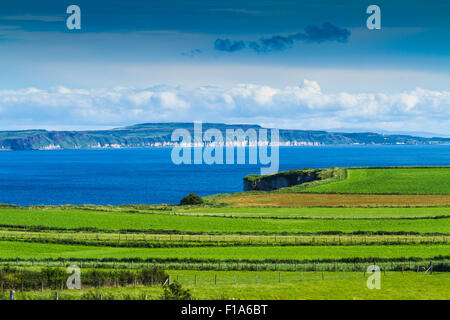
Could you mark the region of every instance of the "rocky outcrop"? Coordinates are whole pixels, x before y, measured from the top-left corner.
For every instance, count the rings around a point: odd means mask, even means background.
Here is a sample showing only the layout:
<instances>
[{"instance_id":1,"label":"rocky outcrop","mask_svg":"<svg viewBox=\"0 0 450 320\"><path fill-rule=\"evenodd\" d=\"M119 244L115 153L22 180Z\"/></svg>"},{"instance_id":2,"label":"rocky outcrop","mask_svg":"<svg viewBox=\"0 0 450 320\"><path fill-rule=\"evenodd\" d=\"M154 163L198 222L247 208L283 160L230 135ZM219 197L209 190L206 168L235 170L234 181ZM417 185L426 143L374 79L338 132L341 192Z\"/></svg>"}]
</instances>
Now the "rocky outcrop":
<instances>
[{"instance_id":1,"label":"rocky outcrop","mask_svg":"<svg viewBox=\"0 0 450 320\"><path fill-rule=\"evenodd\" d=\"M244 178L244 191L250 191L254 190L263 191L270 191L282 188L288 187L322 179L319 175L320 169L314 170L310 170L296 170L281 172L275 174L262 176L248 176Z\"/></svg>"},{"instance_id":2,"label":"rocky outcrop","mask_svg":"<svg viewBox=\"0 0 450 320\"><path fill-rule=\"evenodd\" d=\"M282 188L291 187L307 183L321 184L346 179L347 175L347 168L328 168L326 169L305 169L285 171L269 175L250 175L244 178L244 191L270 191Z\"/></svg>"}]
</instances>

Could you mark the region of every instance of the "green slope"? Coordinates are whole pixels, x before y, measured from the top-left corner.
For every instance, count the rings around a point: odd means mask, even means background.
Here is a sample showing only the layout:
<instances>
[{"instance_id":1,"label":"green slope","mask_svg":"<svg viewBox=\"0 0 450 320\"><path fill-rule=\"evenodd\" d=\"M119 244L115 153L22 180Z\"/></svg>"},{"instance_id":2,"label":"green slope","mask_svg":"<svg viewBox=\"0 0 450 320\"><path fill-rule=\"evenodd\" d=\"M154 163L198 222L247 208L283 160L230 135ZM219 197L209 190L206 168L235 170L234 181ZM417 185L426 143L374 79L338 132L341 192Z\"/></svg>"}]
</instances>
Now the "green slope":
<instances>
[{"instance_id":1,"label":"green slope","mask_svg":"<svg viewBox=\"0 0 450 320\"><path fill-rule=\"evenodd\" d=\"M369 169L349 169L347 173L347 179L318 186L313 186L303 189L302 192L323 193L350 193L373 194L450 194L450 167L444 168L408 168Z\"/></svg>"}]
</instances>

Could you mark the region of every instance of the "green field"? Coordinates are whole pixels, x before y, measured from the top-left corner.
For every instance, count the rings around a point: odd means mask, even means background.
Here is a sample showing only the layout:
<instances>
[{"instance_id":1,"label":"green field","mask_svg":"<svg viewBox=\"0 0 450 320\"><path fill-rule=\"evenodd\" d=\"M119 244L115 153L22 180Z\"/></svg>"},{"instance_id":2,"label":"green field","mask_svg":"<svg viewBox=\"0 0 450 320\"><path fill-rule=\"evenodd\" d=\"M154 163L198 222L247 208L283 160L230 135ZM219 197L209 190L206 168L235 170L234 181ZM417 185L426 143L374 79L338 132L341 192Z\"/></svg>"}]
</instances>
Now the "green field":
<instances>
[{"instance_id":1,"label":"green field","mask_svg":"<svg viewBox=\"0 0 450 320\"><path fill-rule=\"evenodd\" d=\"M326 260L344 260L356 257L363 259L376 258L384 259L395 258L422 258L427 259L441 256L450 257L450 245L399 245L391 246L373 245L367 246L363 245L345 246L272 246L266 247L262 246L256 247L252 246L226 247L217 248L213 247L167 248L122 248L69 245L0 241L0 258L7 259L19 258L24 259L46 259L50 258L79 259L139 259L182 260L227 261L231 260L254 261L296 260L300 261L309 260L313 261Z\"/></svg>"},{"instance_id":2,"label":"green field","mask_svg":"<svg viewBox=\"0 0 450 320\"><path fill-rule=\"evenodd\" d=\"M406 208L402 207L382 208L324 208L320 207L304 208L250 208L228 207L220 208L206 208L184 209L176 210L173 214L179 214L192 215L196 216L201 215L235 217L242 217L295 218L304 218L353 219L359 218L364 219L395 218L416 218L446 216L450 217L450 207L432 207Z\"/></svg>"},{"instance_id":3,"label":"green field","mask_svg":"<svg viewBox=\"0 0 450 320\"><path fill-rule=\"evenodd\" d=\"M201 299L219 299L223 297L231 299L297 299L302 300L319 299L415 299L450 299L450 287L443 288L442 283L450 283L450 274L446 273L429 276L413 273L389 272L381 277L381 290L369 290L366 286L367 277L362 273L340 273L328 272L324 273L324 281L321 273L307 272L268 272L258 272L258 284L256 284L255 272L218 272L170 271L173 280L178 275L180 282L192 288L193 294ZM197 277L197 285L193 286L193 280L195 273ZM214 275L217 275L217 285L214 285ZM234 275L238 284L234 285Z\"/></svg>"},{"instance_id":4,"label":"green field","mask_svg":"<svg viewBox=\"0 0 450 320\"><path fill-rule=\"evenodd\" d=\"M388 169L347 169L347 179L317 186L313 186L303 189L302 192L323 193L344 193L367 194L450 194L450 168L392 168Z\"/></svg>"},{"instance_id":5,"label":"green field","mask_svg":"<svg viewBox=\"0 0 450 320\"><path fill-rule=\"evenodd\" d=\"M322 281L322 274L318 272L257 272L258 283L256 283L256 272L189 271L169 270L172 279L178 278L180 283L191 291L195 299L244 299L259 300L275 299L298 300L345 300L399 299L446 300L450 299L450 286L444 284L450 283L450 273L435 273L431 276L409 272L389 272L381 276L381 290L369 290L366 285L366 277L360 272L326 272ZM141 300L145 298L150 300L159 299L163 291L161 287L125 287L123 288L112 288L72 290L59 291L60 300L93 299L100 299L100 293L104 299L132 299ZM46 290L42 292L38 291L21 293L17 292L17 299L54 299L55 291ZM193 283L196 276L196 284ZM216 276L216 284L213 283ZM6 294L2 297L6 298Z\"/></svg>"},{"instance_id":6,"label":"green field","mask_svg":"<svg viewBox=\"0 0 450 320\"><path fill-rule=\"evenodd\" d=\"M131 277L116 289L112 284L119 269L121 273L144 274L145 268L153 267L168 270L170 276L192 291L195 299L449 299L450 243L450 168L393 168L389 169L348 169L342 180L322 181L270 192L252 192L208 197L206 204L194 206L142 205L107 206L39 206L22 208L0 204L0 280L16 279L5 284L21 289L20 272L25 269L64 273L64 268L75 263L88 272L96 271L99 280L91 279L100 289L86 288L80 291L61 291L61 299L97 299L101 293L107 299L160 299L163 289L152 282L138 282ZM367 290L365 272L368 266L375 263L383 270L381 290ZM50 299L59 284L48 279L46 290L21 292L17 297L27 299ZM28 289L35 290L36 286L29 284ZM244 207L251 202L257 207ZM111 279L99 279L109 274Z\"/></svg>"},{"instance_id":7,"label":"green field","mask_svg":"<svg viewBox=\"0 0 450 320\"><path fill-rule=\"evenodd\" d=\"M333 220L313 219L299 219L295 220L281 219L257 219L175 215L139 213L111 212L80 210L40 210L2 209L0 213L0 225L21 226L41 226L51 228L75 229L84 228L94 228L100 230L136 230L171 231L195 233L295 233L340 232L349 233L361 231L368 232L392 232L447 233L450 229L450 218L440 219L418 219L414 220L396 219L372 219L368 220L352 219Z\"/></svg>"}]
</instances>

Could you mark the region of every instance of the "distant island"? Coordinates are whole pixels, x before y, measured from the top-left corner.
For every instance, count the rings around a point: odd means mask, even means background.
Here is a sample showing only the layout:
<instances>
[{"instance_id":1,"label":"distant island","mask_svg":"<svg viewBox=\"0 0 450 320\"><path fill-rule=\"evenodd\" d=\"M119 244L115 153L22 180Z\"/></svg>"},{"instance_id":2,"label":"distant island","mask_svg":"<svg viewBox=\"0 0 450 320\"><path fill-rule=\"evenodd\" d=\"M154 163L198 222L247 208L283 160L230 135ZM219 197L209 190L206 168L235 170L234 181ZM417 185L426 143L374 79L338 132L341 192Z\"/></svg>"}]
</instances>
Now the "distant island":
<instances>
[{"instance_id":1,"label":"distant island","mask_svg":"<svg viewBox=\"0 0 450 320\"><path fill-rule=\"evenodd\" d=\"M70 131L27 130L9 131L0 131L0 150L38 150L71 149L118 148L172 147L178 143L171 141L171 134L176 129L186 129L192 133L194 127L193 123L145 123L126 127L116 128L108 130ZM348 133L306 130L279 129L280 145L285 146L309 146L332 145L429 145L450 144L450 138L436 137L421 137L406 135L386 135L368 132ZM203 131L213 128L218 129L225 135L225 129L241 129L245 131L249 129L259 130L263 127L257 125L237 124L232 125L219 123L203 123Z\"/></svg>"}]
</instances>

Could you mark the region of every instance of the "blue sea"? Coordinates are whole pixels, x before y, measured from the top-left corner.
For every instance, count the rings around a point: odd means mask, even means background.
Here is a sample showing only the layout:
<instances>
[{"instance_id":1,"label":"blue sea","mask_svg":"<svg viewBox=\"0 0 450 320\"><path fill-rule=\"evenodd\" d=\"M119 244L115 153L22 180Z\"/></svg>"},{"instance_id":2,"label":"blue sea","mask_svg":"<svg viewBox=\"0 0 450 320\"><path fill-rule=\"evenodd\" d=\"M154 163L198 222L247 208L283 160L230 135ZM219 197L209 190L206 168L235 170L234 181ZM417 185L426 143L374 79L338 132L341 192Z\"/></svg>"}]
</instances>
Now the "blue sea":
<instances>
[{"instance_id":1,"label":"blue sea","mask_svg":"<svg viewBox=\"0 0 450 320\"><path fill-rule=\"evenodd\" d=\"M147 148L145 149L109 149L30 151L0 151L0 203L17 204L21 206L43 204L49 205L66 204L145 204L178 203L182 197L192 192L202 196L220 193L238 192L243 190L243 177L249 174L260 174L259 165L176 165L171 162L171 148ZM332 146L310 147L280 147L280 170L304 168L322 168L334 166L354 167L359 166L446 165L450 165L450 146Z\"/></svg>"}]
</instances>

